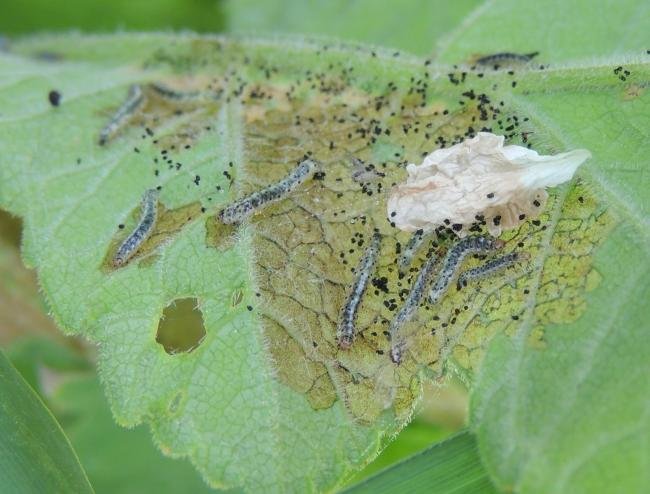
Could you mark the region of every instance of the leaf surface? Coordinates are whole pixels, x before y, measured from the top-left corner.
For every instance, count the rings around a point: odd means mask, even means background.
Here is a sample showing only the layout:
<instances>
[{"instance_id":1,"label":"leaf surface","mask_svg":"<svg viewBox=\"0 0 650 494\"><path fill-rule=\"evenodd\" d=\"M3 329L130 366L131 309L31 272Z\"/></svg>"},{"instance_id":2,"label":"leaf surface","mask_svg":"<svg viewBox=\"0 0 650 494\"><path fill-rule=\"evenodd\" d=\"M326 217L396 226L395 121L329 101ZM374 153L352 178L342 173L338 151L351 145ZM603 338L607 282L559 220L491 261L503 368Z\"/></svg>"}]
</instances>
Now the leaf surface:
<instances>
[{"instance_id":1,"label":"leaf surface","mask_svg":"<svg viewBox=\"0 0 650 494\"><path fill-rule=\"evenodd\" d=\"M579 86L615 96L629 87L612 74L618 64L566 67L550 72L527 66L514 77L506 71L480 72L433 65L413 57L355 46L276 39L225 39L193 36L121 35L109 37L68 37L25 40L0 59L1 157L0 204L25 220L23 259L37 268L41 285L58 323L68 332L83 334L100 344L100 372L115 414L120 424L150 423L156 442L171 455L189 456L212 485L257 490L319 491L334 487L371 458L410 417L423 377L440 376L449 361L471 374L479 368L487 344L495 334L509 335L525 355L550 355L544 327L580 322L591 305L584 294L610 282L593 267L593 254L622 218L644 220L633 206L641 199L601 193L609 178L595 173L607 157L595 146L593 159L579 180L555 190L539 219L503 236L509 247L531 252L531 263L462 291L450 293L435 310L421 308L414 323L404 329L409 340L409 356L399 368L390 363L385 329L405 293L394 269L398 246L409 238L391 227L385 211L385 190L405 177L404 166L445 143L457 141L485 126L514 140L529 139L542 152L566 150L568 144L589 146L579 139L563 142L543 117L545 93L564 95ZM265 209L231 235L215 218L216 211L233 200L285 176L306 153L323 163L324 175L307 183L294 196ZM356 266L373 226L384 236L377 274L358 315L360 335L349 352L336 349L336 323ZM158 323L166 308L187 298L196 301L206 336L183 350L171 351L157 342ZM119 243L136 224L143 191L161 185L157 228L125 268L116 269L109 263ZM98 134L134 82L142 83L147 99L144 109L103 148L97 144ZM153 81L217 96L208 100L164 102L146 83ZM376 164L385 176L368 186L353 181L353 157ZM641 55L625 59L639 85L648 80L648 61ZM60 108L49 107L46 94L56 88L64 97ZM505 473L489 462L492 474L505 486ZM59 62L37 61L45 51L59 56ZM482 108L475 97L484 92L490 105ZM648 106L644 91L631 104ZM620 186L634 183L620 175ZM502 468L518 468L514 460Z\"/></svg>"},{"instance_id":2,"label":"leaf surface","mask_svg":"<svg viewBox=\"0 0 650 494\"><path fill-rule=\"evenodd\" d=\"M599 82L586 73L582 79L565 71L562 87L552 82L563 70L550 64L547 77L536 84L519 81L528 90L523 94L509 94L509 102L527 112L539 134L536 138L555 148L588 148L594 157L580 172L583 182L613 215L615 230L596 255L592 272L585 277L585 313L563 324L537 307L514 331L514 338L494 340L474 384L471 407L471 419L485 464L500 487L518 492L643 492L647 485L649 415L648 308L650 257L648 247L650 241L648 157L650 149L647 137L650 124L650 99L647 92L649 77L645 70L631 70L620 53L628 51L647 55L647 30L641 27L650 14L646 3L635 2L609 3L539 2L522 11L518 2L488 2L475 17L442 45L445 60L492 51L540 51L539 62L573 60L579 57L600 57L594 65L608 66L612 59L621 61L608 70L614 85ZM567 272L540 272L538 294L549 290L561 294ZM552 323L545 328L543 351L532 350L528 341L541 321ZM568 246L552 245L549 254L576 256L581 250L575 239ZM559 218L551 228L557 232L579 224ZM553 21L561 16L563 23Z\"/></svg>"},{"instance_id":3,"label":"leaf surface","mask_svg":"<svg viewBox=\"0 0 650 494\"><path fill-rule=\"evenodd\" d=\"M364 42L386 47L393 47L421 55L430 54L435 41L458 25L464 17L481 3L477 0L462 0L451 2L424 0L403 0L396 2L389 0L336 0L327 2L291 0L270 0L262 3L251 0L229 0L224 6L229 31L249 33L292 33L309 36L325 35L357 42Z\"/></svg>"}]
</instances>

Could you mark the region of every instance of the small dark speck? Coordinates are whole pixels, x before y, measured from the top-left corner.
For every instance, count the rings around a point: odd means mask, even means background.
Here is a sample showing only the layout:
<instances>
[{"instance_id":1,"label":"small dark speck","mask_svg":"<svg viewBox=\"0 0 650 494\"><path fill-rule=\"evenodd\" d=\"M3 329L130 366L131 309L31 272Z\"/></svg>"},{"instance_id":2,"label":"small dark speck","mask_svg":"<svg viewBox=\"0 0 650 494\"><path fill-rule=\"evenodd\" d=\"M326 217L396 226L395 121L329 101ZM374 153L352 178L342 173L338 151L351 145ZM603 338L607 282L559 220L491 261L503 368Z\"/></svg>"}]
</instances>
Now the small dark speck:
<instances>
[{"instance_id":1,"label":"small dark speck","mask_svg":"<svg viewBox=\"0 0 650 494\"><path fill-rule=\"evenodd\" d=\"M248 311L252 311L253 309L254 308L250 305L247 305L247 309Z\"/></svg>"},{"instance_id":2,"label":"small dark speck","mask_svg":"<svg viewBox=\"0 0 650 494\"><path fill-rule=\"evenodd\" d=\"M533 203L535 207L540 207L541 203L537 200L534 200Z\"/></svg>"},{"instance_id":3,"label":"small dark speck","mask_svg":"<svg viewBox=\"0 0 650 494\"><path fill-rule=\"evenodd\" d=\"M125 225L123 224L119 224L118 227L120 229L124 229Z\"/></svg>"},{"instance_id":4,"label":"small dark speck","mask_svg":"<svg viewBox=\"0 0 650 494\"><path fill-rule=\"evenodd\" d=\"M489 193L487 194L487 198L490 199L494 198L495 195L494 192Z\"/></svg>"},{"instance_id":5,"label":"small dark speck","mask_svg":"<svg viewBox=\"0 0 650 494\"><path fill-rule=\"evenodd\" d=\"M55 107L58 107L60 103L61 99L61 94L59 91L55 90L51 90L48 94L48 99L51 105Z\"/></svg>"}]
</instances>

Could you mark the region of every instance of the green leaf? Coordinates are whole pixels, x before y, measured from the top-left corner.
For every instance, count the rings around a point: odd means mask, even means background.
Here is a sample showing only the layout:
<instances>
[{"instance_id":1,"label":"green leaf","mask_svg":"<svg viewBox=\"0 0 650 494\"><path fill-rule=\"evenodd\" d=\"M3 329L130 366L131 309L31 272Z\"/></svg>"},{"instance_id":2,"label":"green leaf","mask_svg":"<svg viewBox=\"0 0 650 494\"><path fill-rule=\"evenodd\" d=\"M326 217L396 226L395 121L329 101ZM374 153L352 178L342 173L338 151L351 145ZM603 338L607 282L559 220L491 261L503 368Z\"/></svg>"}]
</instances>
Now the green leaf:
<instances>
[{"instance_id":1,"label":"green leaf","mask_svg":"<svg viewBox=\"0 0 650 494\"><path fill-rule=\"evenodd\" d=\"M383 493L408 492L415 494L421 493L442 494L450 493L459 494L489 494L497 492L490 480L488 474L481 464L475 437L470 432L464 432L431 447L377 474L369 479L346 490L344 494Z\"/></svg>"},{"instance_id":2,"label":"green leaf","mask_svg":"<svg viewBox=\"0 0 650 494\"><path fill-rule=\"evenodd\" d=\"M0 59L0 147L0 205L25 218L23 258L35 267L54 316L66 332L83 334L100 345L99 368L115 416L122 425L150 423L156 443L175 456L188 456L213 485L284 491L318 491L334 488L373 457L410 418L420 393L421 379L440 376L450 362L470 378L480 366L485 349L494 334L512 335L524 355L552 355L550 331L589 318L591 291L615 287L616 274L594 270L594 256L602 242L625 241L648 230L613 229L621 222L643 224L637 195L621 197L613 187L636 184L622 175L599 175L610 151L623 153L621 160L634 162L624 131L630 118L638 126L636 107L647 107L648 62L645 53L540 71L536 65L517 68L516 74L425 64L423 59L355 46L286 40L200 38L196 36L123 35L108 37L54 37L25 40ZM531 254L531 264L459 292L453 291L432 312L423 307L409 329L409 353L400 367L391 364L384 332L403 289L393 268L397 246L409 237L393 229L387 219L383 194L353 182L351 156L380 165L386 174L380 182L384 190L404 178L404 161L419 162L423 154L486 125L514 141L525 137L541 152L566 150L573 128L557 133L545 115L541 99L548 95L564 98L584 90L631 102L631 110L607 125L604 135L619 136L612 147L575 138L570 146L591 144L594 160L583 167L579 179L554 191L541 217L502 237ZM291 198L261 211L232 237L214 215L232 200L282 177L308 152L324 165L325 177L308 183ZM337 318L361 250L356 240L367 237L374 225L384 234L375 290L369 290L357 320L364 329L348 353L337 349L335 337ZM135 224L143 191L162 184L159 221L154 232L127 266L115 270L110 261L118 244ZM127 95L128 84L141 82L148 100L144 110L103 148L97 144L98 132ZM221 98L197 101L163 102L148 85L153 80L181 88L223 90ZM186 315L200 327L192 344L159 334L161 315L177 320ZM484 93L491 99L490 117L483 125L474 95ZM63 94L61 107L50 107L46 94L54 88ZM634 75L623 82L612 72L621 63ZM509 483L499 466L487 465L501 486ZM44 51L59 62L41 62ZM578 119L566 106L563 113Z\"/></svg>"},{"instance_id":3,"label":"green leaf","mask_svg":"<svg viewBox=\"0 0 650 494\"><path fill-rule=\"evenodd\" d=\"M71 492L80 493L92 493L93 491L68 441L60 427L44 405L0 351L0 438L0 475L3 485L3 491L19 493Z\"/></svg>"},{"instance_id":4,"label":"green leaf","mask_svg":"<svg viewBox=\"0 0 650 494\"><path fill-rule=\"evenodd\" d=\"M187 122L199 138L176 162L185 162L185 170L166 177L161 200L169 212L158 223L167 230L157 237L166 241L165 257L114 272L104 262L122 220L132 229L135 220L129 218L141 195L142 185L153 181L152 156L160 154L154 142L140 143L139 133L102 149L97 146L97 128L123 96L124 84L140 79L146 72L121 68L127 60L149 58L156 64L157 50L167 44L167 36L138 37L144 44L102 38L88 39L82 51L72 38L21 46L29 53L63 53L68 62L45 64L12 55L3 57L3 125L10 130L1 143L14 164L3 168L0 198L9 209L26 217L24 257L29 265L39 265L40 280L56 319L65 330L83 333L100 343L100 371L118 422L126 426L149 420L158 446L176 456L190 456L213 485L255 488L319 490L340 481L365 463L380 447L382 437L399 427L389 413L371 426L351 420L342 400L338 399L324 363L305 358L304 349L290 338L281 326L269 324L260 332L260 315L246 308L258 304L250 277L251 242L258 239L245 234L235 250L214 247L198 199L214 214L214 205L229 200L225 193L209 195L217 184L225 191L230 161L241 163L240 109L235 103L195 110L191 120L174 118L170 128L153 127L167 145ZM156 342L156 329L164 308L176 300L196 297L207 335L195 351L172 356ZM285 45L256 47L249 43L251 57L258 51L269 60L283 60ZM49 136L32 148L39 156L26 155L19 136L30 141L47 126ZM49 107L46 94L55 87L63 96L61 111ZM301 55L302 47L295 47L294 70L314 54ZM272 364L268 348L277 355L289 351L279 369ZM196 48L193 36L172 57L182 61L184 50ZM15 172L24 164L36 180L22 180ZM206 54L211 54L222 42L206 39ZM331 347L332 334L312 337ZM234 55L247 46L235 42L228 50ZM90 54L101 62L72 60ZM160 78L168 69L159 69L148 74ZM332 59L340 61L349 54L336 52ZM406 402L401 413L409 415L411 403ZM19 100L32 97L32 103L24 107ZM46 193L32 196L33 187ZM195 175L201 175L200 186L194 184ZM97 92L100 79L105 90ZM310 320L307 327L317 329Z\"/></svg>"},{"instance_id":5,"label":"green leaf","mask_svg":"<svg viewBox=\"0 0 650 494\"><path fill-rule=\"evenodd\" d=\"M33 379L32 388L45 400L73 446L96 493L127 494L153 491L164 494L185 491L196 493L214 492L203 482L199 475L187 461L166 458L153 444L149 433L145 426L128 429L120 427L115 423L101 388L99 380L87 358L71 350L69 346L42 336L26 338L13 342L7 350L8 357L24 378Z\"/></svg>"},{"instance_id":6,"label":"green leaf","mask_svg":"<svg viewBox=\"0 0 650 494\"><path fill-rule=\"evenodd\" d=\"M646 453L649 438L650 342L647 337L650 260L648 245L650 234L648 190L650 103L647 91L649 77L645 70L625 72L628 68L623 57L611 70L610 76L618 85L605 85L586 77L580 82L569 76L561 90L551 90L557 69L552 68L543 84L526 84L526 94L509 95L509 103L527 112L540 134L539 139L557 148L585 147L595 156L581 172L584 182L614 215L616 229L595 256L593 271L585 275L585 286L589 291L576 315L562 322L566 314L546 312L536 306L534 316L517 326L514 337L494 340L474 384L471 406L471 422L486 466L501 489L519 492L644 492L648 485ZM445 45L444 58L452 61L476 52L540 50L540 62L569 60L578 57L612 57L624 51L647 52L647 30L642 26L650 14L648 4L631 1L617 3L615 9L590 2L539 2L524 10L517 1L488 3L470 24L460 29ZM556 293L565 283L565 271L540 271L539 292ZM582 251L578 245L549 245L559 262ZM545 325L543 350L532 350L529 339L540 323ZM551 229L561 231L570 225L558 217Z\"/></svg>"},{"instance_id":7,"label":"green leaf","mask_svg":"<svg viewBox=\"0 0 650 494\"><path fill-rule=\"evenodd\" d=\"M130 493L155 492L163 494L183 492L202 493L214 492L203 481L187 460L166 458L153 444L148 430L143 426L127 430L115 424L97 377L90 375L67 380L52 397L52 406L76 450L97 493L126 494Z\"/></svg>"},{"instance_id":8,"label":"green leaf","mask_svg":"<svg viewBox=\"0 0 650 494\"><path fill-rule=\"evenodd\" d=\"M442 60L452 63L467 59L473 55L485 55L502 52L526 53L539 51L538 61L543 63L588 60L592 57L620 56L631 52L641 54L647 49L647 20L650 15L650 7L647 3L636 0L624 0L612 5L604 1L575 0L570 2L559 0L548 0L523 3L515 0L500 0L484 3L453 31L438 42L437 51Z\"/></svg>"},{"instance_id":9,"label":"green leaf","mask_svg":"<svg viewBox=\"0 0 650 494\"><path fill-rule=\"evenodd\" d=\"M399 48L417 54L425 55L430 54L435 41L442 35L452 30L469 13L480 4L480 0L460 0L452 2L425 0L401 0L397 2L390 0L332 0L325 2L314 0L267 0L263 2L252 0L229 0L224 5L229 31L251 33L294 33L308 36L325 35L348 40L375 44L379 46Z\"/></svg>"},{"instance_id":10,"label":"green leaf","mask_svg":"<svg viewBox=\"0 0 650 494\"><path fill-rule=\"evenodd\" d=\"M416 418L403 429L397 438L384 449L379 457L362 470L350 480L348 485L353 485L396 463L433 444L441 441L452 435L455 432L443 427L426 423Z\"/></svg>"}]
</instances>

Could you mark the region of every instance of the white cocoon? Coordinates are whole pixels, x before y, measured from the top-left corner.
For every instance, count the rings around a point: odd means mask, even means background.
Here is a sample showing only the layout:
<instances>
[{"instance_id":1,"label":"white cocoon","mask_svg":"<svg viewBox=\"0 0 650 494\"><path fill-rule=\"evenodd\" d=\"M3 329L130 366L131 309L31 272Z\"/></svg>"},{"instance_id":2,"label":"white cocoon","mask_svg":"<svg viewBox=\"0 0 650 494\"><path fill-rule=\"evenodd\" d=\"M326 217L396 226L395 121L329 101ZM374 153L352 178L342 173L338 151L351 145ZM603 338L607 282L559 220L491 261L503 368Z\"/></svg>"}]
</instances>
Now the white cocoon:
<instances>
[{"instance_id":1,"label":"white cocoon","mask_svg":"<svg viewBox=\"0 0 650 494\"><path fill-rule=\"evenodd\" d=\"M579 166L592 155L587 150L579 149L555 155L543 156L527 148L514 145L504 146L504 137L480 131L477 136L450 147L437 150L426 156L421 165L407 164L407 181L394 187L388 199L388 218L399 229L412 232L419 229L430 230L444 224L459 224L463 226L455 232L460 236L466 235L468 227L476 221L476 215L482 215L491 234L497 236L504 229L514 228L526 219L537 216L542 210L547 198L546 187L556 186L571 179Z\"/></svg>"}]
</instances>

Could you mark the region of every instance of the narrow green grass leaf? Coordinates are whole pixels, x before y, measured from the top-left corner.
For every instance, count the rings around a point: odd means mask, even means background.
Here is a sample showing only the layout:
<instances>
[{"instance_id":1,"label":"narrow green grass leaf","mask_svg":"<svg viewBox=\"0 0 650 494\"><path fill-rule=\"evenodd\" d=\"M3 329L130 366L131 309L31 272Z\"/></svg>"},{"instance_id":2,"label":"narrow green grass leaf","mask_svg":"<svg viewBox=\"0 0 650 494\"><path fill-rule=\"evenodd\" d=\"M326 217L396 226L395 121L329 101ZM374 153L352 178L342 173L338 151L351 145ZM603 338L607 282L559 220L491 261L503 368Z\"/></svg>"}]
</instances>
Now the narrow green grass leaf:
<instances>
[{"instance_id":1,"label":"narrow green grass leaf","mask_svg":"<svg viewBox=\"0 0 650 494\"><path fill-rule=\"evenodd\" d=\"M380 472L367 480L345 490L343 494L373 494L405 492L416 494L492 494L497 492L482 464L474 435L469 432L462 432Z\"/></svg>"},{"instance_id":2,"label":"narrow green grass leaf","mask_svg":"<svg viewBox=\"0 0 650 494\"><path fill-rule=\"evenodd\" d=\"M3 491L19 494L63 493L72 492L81 494L94 492L71 446L57 422L38 397L13 367L1 351L0 353L0 476Z\"/></svg>"}]
</instances>

